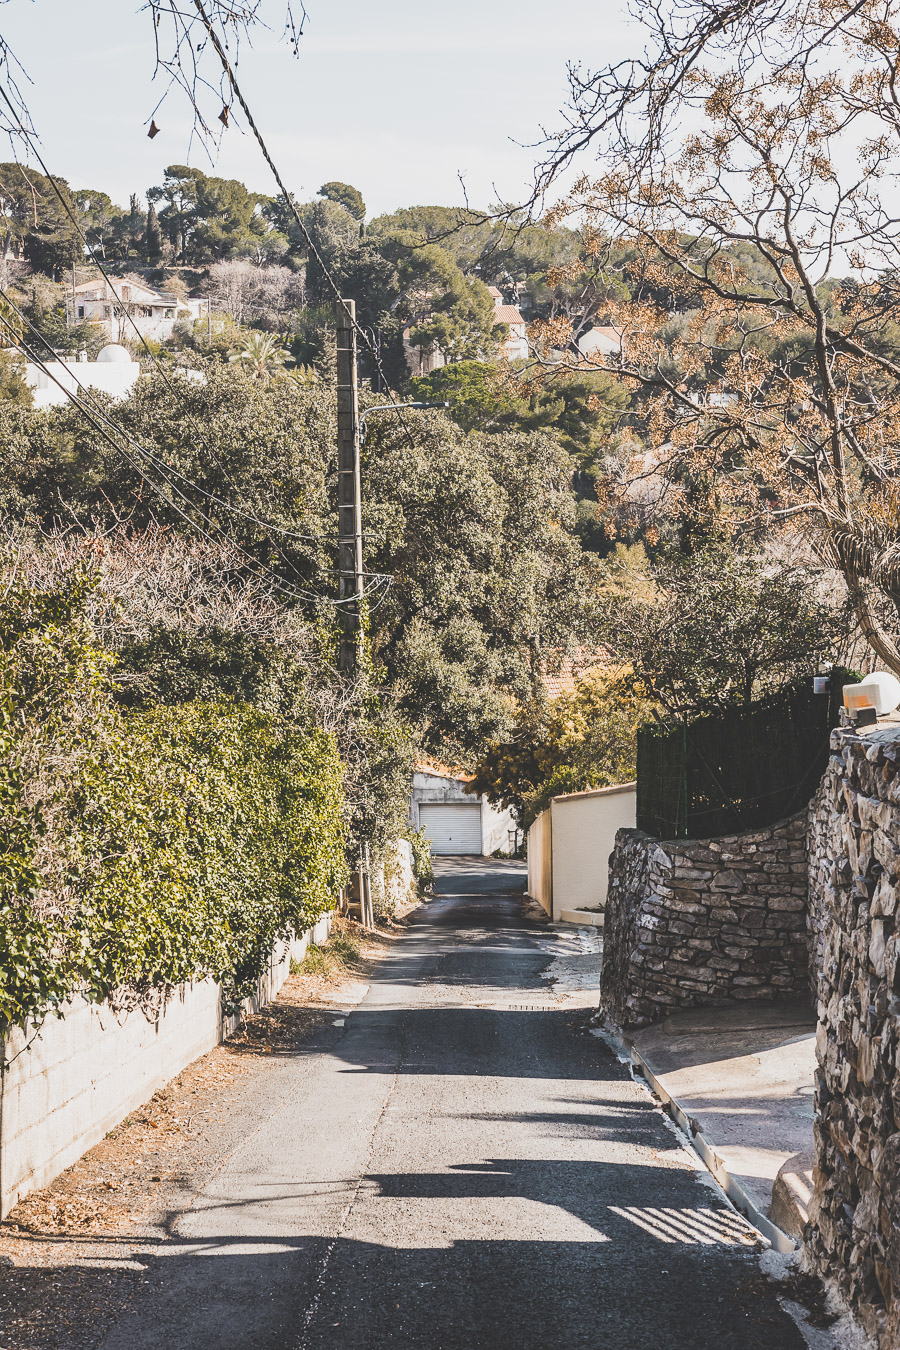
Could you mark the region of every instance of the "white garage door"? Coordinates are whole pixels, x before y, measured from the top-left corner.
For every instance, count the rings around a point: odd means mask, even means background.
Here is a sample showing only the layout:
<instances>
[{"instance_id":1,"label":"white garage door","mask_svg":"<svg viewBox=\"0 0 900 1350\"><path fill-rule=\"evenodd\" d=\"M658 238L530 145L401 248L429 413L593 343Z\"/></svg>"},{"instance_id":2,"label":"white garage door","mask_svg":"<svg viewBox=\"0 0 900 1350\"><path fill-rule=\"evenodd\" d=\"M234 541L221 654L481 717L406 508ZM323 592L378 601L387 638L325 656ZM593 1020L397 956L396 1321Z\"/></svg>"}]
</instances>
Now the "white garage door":
<instances>
[{"instance_id":1,"label":"white garage door","mask_svg":"<svg viewBox=\"0 0 900 1350\"><path fill-rule=\"evenodd\" d=\"M430 840L433 853L448 855L482 855L481 809L479 804L421 804L419 809L421 825Z\"/></svg>"}]
</instances>

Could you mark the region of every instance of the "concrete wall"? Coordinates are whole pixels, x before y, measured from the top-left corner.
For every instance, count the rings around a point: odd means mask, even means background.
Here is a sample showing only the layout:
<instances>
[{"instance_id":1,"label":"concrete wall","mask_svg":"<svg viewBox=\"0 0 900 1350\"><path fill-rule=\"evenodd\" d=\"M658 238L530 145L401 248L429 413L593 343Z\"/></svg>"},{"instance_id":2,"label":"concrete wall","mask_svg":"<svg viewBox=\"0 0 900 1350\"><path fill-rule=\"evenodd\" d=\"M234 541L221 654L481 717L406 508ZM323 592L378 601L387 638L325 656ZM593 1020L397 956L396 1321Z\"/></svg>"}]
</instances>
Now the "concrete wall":
<instances>
[{"instance_id":1,"label":"concrete wall","mask_svg":"<svg viewBox=\"0 0 900 1350\"><path fill-rule=\"evenodd\" d=\"M5 1064L0 1081L0 1217L4 1217L20 1198L48 1184L125 1117L194 1060L211 1049L235 1029L240 1019L224 1017L220 987L210 979L176 989L155 1021L149 1020L139 1008L118 1017L108 1005L91 1005L80 999L68 1006L63 1018L47 1017L37 1032L31 1027L11 1032L2 1046ZM275 996L289 974L291 958L300 959L310 942L323 942L331 928L330 914L290 945L278 944L267 972L259 981L257 996L244 1004L245 1011L254 1012Z\"/></svg>"},{"instance_id":2,"label":"concrete wall","mask_svg":"<svg viewBox=\"0 0 900 1350\"><path fill-rule=\"evenodd\" d=\"M763 830L711 840L660 842L637 830L620 830L611 862L605 926L602 1003L621 1025L645 1025L677 1009L804 995L808 988L806 811Z\"/></svg>"},{"instance_id":3,"label":"concrete wall","mask_svg":"<svg viewBox=\"0 0 900 1350\"><path fill-rule=\"evenodd\" d=\"M634 828L636 816L636 783L556 796L551 802L552 833L552 914L554 919L559 919L563 911L580 909L601 910L606 906L609 871L609 858L614 849L618 829Z\"/></svg>"},{"instance_id":4,"label":"concrete wall","mask_svg":"<svg viewBox=\"0 0 900 1350\"><path fill-rule=\"evenodd\" d=\"M528 894L540 904L548 914L552 916L552 823L550 810L546 810L539 815L530 827L527 838Z\"/></svg>"},{"instance_id":5,"label":"concrete wall","mask_svg":"<svg viewBox=\"0 0 900 1350\"><path fill-rule=\"evenodd\" d=\"M33 363L25 363L25 382L31 387L34 406L38 408L61 405L69 402L66 390L75 395L80 394L79 385L108 393L117 398L123 398L129 393L141 374L141 365L137 362L79 362L46 361L46 367L55 379Z\"/></svg>"},{"instance_id":6,"label":"concrete wall","mask_svg":"<svg viewBox=\"0 0 900 1350\"><path fill-rule=\"evenodd\" d=\"M885 1350L900 1347L900 928L900 726L883 724L867 731L839 730L832 733L830 763L814 806L810 843L811 938L817 957L818 1013L814 1192L806 1238L808 1258L820 1274L837 1282L870 1333Z\"/></svg>"},{"instance_id":7,"label":"concrete wall","mask_svg":"<svg viewBox=\"0 0 900 1350\"><path fill-rule=\"evenodd\" d=\"M407 839L398 839L387 849L384 862L373 868L372 879L373 904L376 918L392 915L398 907L415 901L418 896L417 884L413 868L412 846Z\"/></svg>"}]
</instances>

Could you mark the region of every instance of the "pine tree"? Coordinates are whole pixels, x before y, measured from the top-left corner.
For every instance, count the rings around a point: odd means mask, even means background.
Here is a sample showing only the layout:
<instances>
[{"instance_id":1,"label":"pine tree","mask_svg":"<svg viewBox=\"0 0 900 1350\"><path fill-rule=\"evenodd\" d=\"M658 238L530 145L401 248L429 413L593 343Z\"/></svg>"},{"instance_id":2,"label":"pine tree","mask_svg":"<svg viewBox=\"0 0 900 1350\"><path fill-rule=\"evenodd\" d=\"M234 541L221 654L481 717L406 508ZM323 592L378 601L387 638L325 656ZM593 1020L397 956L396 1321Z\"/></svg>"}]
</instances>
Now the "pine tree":
<instances>
[{"instance_id":1,"label":"pine tree","mask_svg":"<svg viewBox=\"0 0 900 1350\"><path fill-rule=\"evenodd\" d=\"M157 261L162 255L162 245L161 234L155 206L151 202L148 208L144 238L144 251L148 262Z\"/></svg>"},{"instance_id":2,"label":"pine tree","mask_svg":"<svg viewBox=\"0 0 900 1350\"><path fill-rule=\"evenodd\" d=\"M139 252L142 246L143 224L143 214L140 208L140 200L137 194L132 193L130 197L129 228L130 251Z\"/></svg>"}]
</instances>

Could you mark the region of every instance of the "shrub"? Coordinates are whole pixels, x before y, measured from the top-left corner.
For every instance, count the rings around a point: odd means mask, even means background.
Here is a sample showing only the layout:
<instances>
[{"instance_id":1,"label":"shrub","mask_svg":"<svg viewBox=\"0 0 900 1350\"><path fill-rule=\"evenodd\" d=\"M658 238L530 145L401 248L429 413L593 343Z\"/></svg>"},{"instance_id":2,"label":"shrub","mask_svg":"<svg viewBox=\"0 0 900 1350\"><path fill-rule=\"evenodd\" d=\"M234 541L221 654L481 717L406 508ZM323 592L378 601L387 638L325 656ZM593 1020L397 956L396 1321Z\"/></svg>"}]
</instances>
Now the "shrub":
<instances>
[{"instance_id":1,"label":"shrub","mask_svg":"<svg viewBox=\"0 0 900 1350\"><path fill-rule=\"evenodd\" d=\"M433 886L434 876L430 841L423 829L415 829L409 828L404 835L410 843L412 851L412 864L420 895L424 894Z\"/></svg>"},{"instance_id":2,"label":"shrub","mask_svg":"<svg viewBox=\"0 0 900 1350\"><path fill-rule=\"evenodd\" d=\"M229 701L123 710L110 698L109 659L94 642L87 612L93 587L89 568L75 568L60 581L41 590L12 574L0 602L0 1028L41 1018L76 993L125 1005L157 997L182 980L214 976L233 1000L252 990L277 938L307 927L332 904L345 878L342 768L332 735Z\"/></svg>"},{"instance_id":3,"label":"shrub","mask_svg":"<svg viewBox=\"0 0 900 1350\"><path fill-rule=\"evenodd\" d=\"M487 794L490 799L512 809L524 831L555 795L630 782L635 776L637 728L650 714L651 706L640 683L635 682L628 667L597 667L582 674L573 692L527 704L517 711L514 735L507 741L491 743L475 768L474 776L466 791Z\"/></svg>"},{"instance_id":4,"label":"shrub","mask_svg":"<svg viewBox=\"0 0 900 1350\"><path fill-rule=\"evenodd\" d=\"M345 876L341 769L333 739L319 730L301 732L281 719L242 705L189 704L122 715L111 750L87 761L76 798L75 887L85 898L76 924L92 957L84 978L91 997L100 1000L129 987L136 995L209 974L221 981L232 998L251 992L276 939L305 929L332 905Z\"/></svg>"}]
</instances>

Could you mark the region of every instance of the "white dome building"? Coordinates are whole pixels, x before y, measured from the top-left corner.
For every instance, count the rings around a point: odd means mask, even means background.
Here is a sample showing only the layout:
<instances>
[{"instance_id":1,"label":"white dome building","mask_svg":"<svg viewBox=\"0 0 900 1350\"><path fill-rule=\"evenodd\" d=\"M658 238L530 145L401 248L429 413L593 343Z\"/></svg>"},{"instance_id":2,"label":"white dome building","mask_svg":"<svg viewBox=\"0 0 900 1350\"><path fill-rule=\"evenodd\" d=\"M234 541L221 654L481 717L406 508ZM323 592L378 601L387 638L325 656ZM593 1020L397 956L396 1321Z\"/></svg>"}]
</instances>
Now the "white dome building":
<instances>
[{"instance_id":1,"label":"white dome building","mask_svg":"<svg viewBox=\"0 0 900 1350\"><path fill-rule=\"evenodd\" d=\"M130 354L124 346L115 343L111 343L104 346L99 352L96 359L96 363L134 364Z\"/></svg>"}]
</instances>

